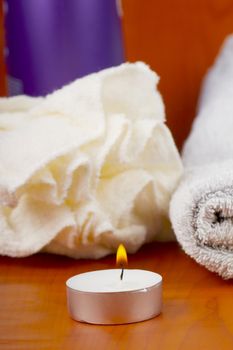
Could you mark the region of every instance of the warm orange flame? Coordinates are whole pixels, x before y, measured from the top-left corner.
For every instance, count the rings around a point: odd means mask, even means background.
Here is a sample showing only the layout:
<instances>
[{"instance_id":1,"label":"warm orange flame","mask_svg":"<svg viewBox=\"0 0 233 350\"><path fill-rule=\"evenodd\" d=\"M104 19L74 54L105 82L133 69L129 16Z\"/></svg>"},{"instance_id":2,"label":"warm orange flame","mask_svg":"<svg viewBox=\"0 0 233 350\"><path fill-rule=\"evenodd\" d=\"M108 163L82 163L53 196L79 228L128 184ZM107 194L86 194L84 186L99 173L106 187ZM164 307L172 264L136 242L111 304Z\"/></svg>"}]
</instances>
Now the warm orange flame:
<instances>
[{"instance_id":1,"label":"warm orange flame","mask_svg":"<svg viewBox=\"0 0 233 350\"><path fill-rule=\"evenodd\" d=\"M127 253L124 246L122 245L124 244L120 244L117 250L116 260L117 266L122 267L120 268L127 266L128 261L127 258Z\"/></svg>"}]
</instances>

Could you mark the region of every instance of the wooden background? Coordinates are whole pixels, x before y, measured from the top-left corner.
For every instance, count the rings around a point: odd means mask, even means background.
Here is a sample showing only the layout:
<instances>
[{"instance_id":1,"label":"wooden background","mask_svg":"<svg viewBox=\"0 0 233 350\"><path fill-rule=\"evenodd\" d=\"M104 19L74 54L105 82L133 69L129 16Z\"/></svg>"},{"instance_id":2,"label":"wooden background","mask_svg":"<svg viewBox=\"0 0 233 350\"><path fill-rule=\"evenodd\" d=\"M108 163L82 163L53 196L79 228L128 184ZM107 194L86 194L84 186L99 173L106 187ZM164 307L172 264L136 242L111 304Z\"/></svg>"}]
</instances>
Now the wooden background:
<instances>
[{"instance_id":1,"label":"wooden background","mask_svg":"<svg viewBox=\"0 0 233 350\"><path fill-rule=\"evenodd\" d=\"M126 50L126 56L129 61L143 60L147 63L160 75L161 79L159 87L165 102L168 124L172 131L179 148L182 144L184 139L187 135L194 115L201 81L208 68L212 63L226 35L233 32L233 0L122 0L123 8L123 22Z\"/></svg>"},{"instance_id":2,"label":"wooden background","mask_svg":"<svg viewBox=\"0 0 233 350\"><path fill-rule=\"evenodd\" d=\"M143 350L194 350L198 349L209 350L233 350L233 282L224 280L200 266L182 252L174 242L170 244L152 244L143 248L129 259L129 267L147 269L161 273L164 279L163 313L153 320L131 325L107 326L96 326L75 322L69 318L66 308L65 281L71 276L78 273L96 269L113 268L116 259L112 256L96 261L78 261L59 256L37 255L23 259L0 258L1 269L0 280L0 350L38 350L74 349ZM225 35L233 31L233 0L122 0L124 13L123 22L126 44L126 56L130 61L145 60L161 77L160 89L165 100L168 122L180 147L187 134L194 115L201 80L207 69L212 63Z\"/></svg>"},{"instance_id":3,"label":"wooden background","mask_svg":"<svg viewBox=\"0 0 233 350\"><path fill-rule=\"evenodd\" d=\"M189 131L195 112L201 81L208 68L212 63L226 35L233 32L233 0L121 0L123 11L123 26L126 60L133 61L142 60L149 64L161 77L159 88L163 96L166 108L167 122L173 133L176 143L180 148ZM3 51L3 32L2 9L0 5L0 72L4 71L2 49ZM5 84L2 73L0 79L0 96L6 94Z\"/></svg>"}]
</instances>

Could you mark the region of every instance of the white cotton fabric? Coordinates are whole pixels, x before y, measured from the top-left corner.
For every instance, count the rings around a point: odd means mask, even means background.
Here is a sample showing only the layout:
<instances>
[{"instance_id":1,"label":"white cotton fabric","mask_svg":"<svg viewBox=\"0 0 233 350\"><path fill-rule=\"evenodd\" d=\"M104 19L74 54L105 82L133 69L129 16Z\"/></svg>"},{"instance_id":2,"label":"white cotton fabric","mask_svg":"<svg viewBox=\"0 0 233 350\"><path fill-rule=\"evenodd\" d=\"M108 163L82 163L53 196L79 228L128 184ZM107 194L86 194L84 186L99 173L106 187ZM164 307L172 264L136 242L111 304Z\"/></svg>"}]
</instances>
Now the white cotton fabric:
<instances>
[{"instance_id":1,"label":"white cotton fabric","mask_svg":"<svg viewBox=\"0 0 233 350\"><path fill-rule=\"evenodd\" d=\"M66 255L77 258L98 258L113 252L120 242L124 244L129 252L134 252L144 243L155 239L162 230L164 219L167 215L170 197L176 186L182 171L181 161L168 128L165 124L164 107L160 94L157 90L158 76L141 62L133 64L127 63L77 80L44 98L34 98L23 96L0 99L0 254L18 257L26 256L41 250Z\"/></svg>"},{"instance_id":2,"label":"white cotton fabric","mask_svg":"<svg viewBox=\"0 0 233 350\"><path fill-rule=\"evenodd\" d=\"M184 146L183 157L185 173L180 185L172 198L170 210L170 216L176 236L186 253L193 257L196 261L225 278L233 278L233 36L229 36L226 40L222 49L213 67L208 73L204 82L200 99L198 114L194 122L191 133Z\"/></svg>"}]
</instances>

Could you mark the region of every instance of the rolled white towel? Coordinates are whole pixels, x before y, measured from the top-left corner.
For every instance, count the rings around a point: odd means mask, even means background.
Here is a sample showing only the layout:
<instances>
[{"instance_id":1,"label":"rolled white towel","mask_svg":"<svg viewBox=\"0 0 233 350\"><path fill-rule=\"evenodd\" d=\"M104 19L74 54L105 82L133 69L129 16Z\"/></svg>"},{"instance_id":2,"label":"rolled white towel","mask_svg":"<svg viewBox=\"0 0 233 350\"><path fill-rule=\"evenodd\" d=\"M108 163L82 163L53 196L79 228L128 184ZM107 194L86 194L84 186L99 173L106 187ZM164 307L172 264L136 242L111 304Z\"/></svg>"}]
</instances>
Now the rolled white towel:
<instances>
[{"instance_id":1,"label":"rolled white towel","mask_svg":"<svg viewBox=\"0 0 233 350\"><path fill-rule=\"evenodd\" d=\"M123 242L130 252L134 252L145 242L154 240L162 228L163 218L167 216L170 197L177 184L182 171L181 161L170 133L165 123L163 102L157 88L158 76L142 63L131 64L127 63L80 79L44 98L31 98L23 96L0 100L0 254L12 256L25 256L41 250L68 255L76 258L85 257L98 258L114 251L119 243Z\"/></svg>"},{"instance_id":2,"label":"rolled white towel","mask_svg":"<svg viewBox=\"0 0 233 350\"><path fill-rule=\"evenodd\" d=\"M170 207L170 216L176 236L186 253L210 270L216 272L225 278L233 278L233 36L229 36L226 40L222 49L213 67L208 73L204 81L199 104L199 110L190 134L184 146L183 155L185 170L184 176L172 199Z\"/></svg>"}]
</instances>

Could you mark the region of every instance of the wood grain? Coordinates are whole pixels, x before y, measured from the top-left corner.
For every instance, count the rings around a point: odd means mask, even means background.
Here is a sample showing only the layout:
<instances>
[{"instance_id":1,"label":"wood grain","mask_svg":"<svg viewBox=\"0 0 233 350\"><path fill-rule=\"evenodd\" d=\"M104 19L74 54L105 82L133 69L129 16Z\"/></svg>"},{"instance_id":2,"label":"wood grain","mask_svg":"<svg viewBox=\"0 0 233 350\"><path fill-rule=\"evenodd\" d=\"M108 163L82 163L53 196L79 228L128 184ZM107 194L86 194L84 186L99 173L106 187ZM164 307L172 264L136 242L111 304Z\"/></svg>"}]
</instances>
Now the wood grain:
<instances>
[{"instance_id":1,"label":"wood grain","mask_svg":"<svg viewBox=\"0 0 233 350\"><path fill-rule=\"evenodd\" d=\"M139 0L122 0L123 8L123 22L126 50L126 56L129 61L142 60L149 64L161 77L161 81L159 87L165 102L168 125L171 129L179 148L189 131L191 123L194 117L201 81L208 68L212 63L226 35L233 32L233 0L195 0L191 1L183 0L164 0L160 1L150 0L143 1Z\"/></svg>"},{"instance_id":2,"label":"wood grain","mask_svg":"<svg viewBox=\"0 0 233 350\"><path fill-rule=\"evenodd\" d=\"M233 319L232 315L233 305L233 282L225 281L197 264L183 253L175 243L154 244L144 247L136 254L129 257L129 267L134 268L140 268L160 272L164 277L164 302L163 313L158 317L151 320L135 324L114 326L98 326L79 323L70 319L67 313L66 306L65 281L69 277L78 273L98 269L111 268L115 266L115 257L111 256L97 261L78 261L63 257L41 254L22 259L0 258L1 267L0 288L0 350L53 349L118 349L142 349L147 350L151 349L194 350L198 349L211 350L233 349Z\"/></svg>"},{"instance_id":3,"label":"wood grain","mask_svg":"<svg viewBox=\"0 0 233 350\"><path fill-rule=\"evenodd\" d=\"M34 349L52 350L61 349L104 349L187 350L202 349L206 350L233 349L233 282L223 280L197 264L183 253L177 245L173 244L154 244L145 247L129 258L129 266L133 268L143 268L161 273L164 278L164 302L163 313L155 319L136 324L115 326L97 326L78 323L69 318L66 308L65 280L75 274L95 269L112 268L116 264L113 256L97 261L76 261L63 257L41 254L22 259L0 258L1 267L0 282L0 350ZM158 1L123 0L124 20L124 29L126 41L126 54L129 61L144 60L161 75L160 89L164 97L169 125L175 136L177 143L181 145L189 130L191 122L194 116L201 79L212 62L225 35L233 30L233 2L229 0L177 1L168 0Z\"/></svg>"}]
</instances>

